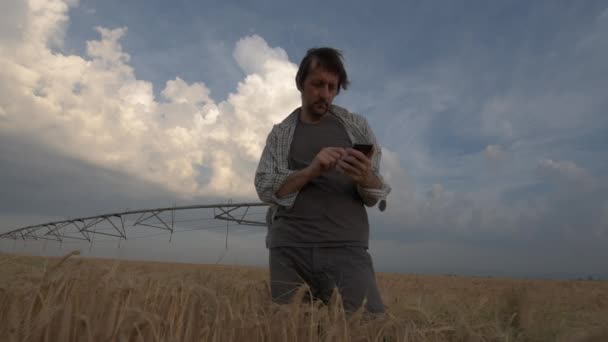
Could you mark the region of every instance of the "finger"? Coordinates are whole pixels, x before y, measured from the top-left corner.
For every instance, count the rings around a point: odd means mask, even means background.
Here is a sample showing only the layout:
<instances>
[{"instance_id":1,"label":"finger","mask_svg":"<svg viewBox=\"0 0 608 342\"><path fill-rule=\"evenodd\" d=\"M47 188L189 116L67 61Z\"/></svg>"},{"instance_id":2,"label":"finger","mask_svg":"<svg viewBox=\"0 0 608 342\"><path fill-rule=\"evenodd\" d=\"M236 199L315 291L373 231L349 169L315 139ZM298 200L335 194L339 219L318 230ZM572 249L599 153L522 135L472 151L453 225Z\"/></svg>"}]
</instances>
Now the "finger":
<instances>
[{"instance_id":1,"label":"finger","mask_svg":"<svg viewBox=\"0 0 608 342\"><path fill-rule=\"evenodd\" d=\"M341 163L339 162L338 162L335 167L336 171L340 172L338 173L346 174L345 170L341 167Z\"/></svg>"},{"instance_id":2,"label":"finger","mask_svg":"<svg viewBox=\"0 0 608 342\"><path fill-rule=\"evenodd\" d=\"M356 158L352 156L349 156L343 159L346 163L347 163L351 165L355 168L361 171L361 172L365 172L368 168L367 164L364 162L362 162Z\"/></svg>"},{"instance_id":3,"label":"finger","mask_svg":"<svg viewBox=\"0 0 608 342\"><path fill-rule=\"evenodd\" d=\"M359 151L351 148L347 150L349 154L350 155L357 158L359 160L363 162L368 161L369 161L369 159L366 155Z\"/></svg>"},{"instance_id":4,"label":"finger","mask_svg":"<svg viewBox=\"0 0 608 342\"><path fill-rule=\"evenodd\" d=\"M375 152L376 146L374 145L372 145L372 147L370 151L366 154L364 154L366 158L371 159Z\"/></svg>"},{"instance_id":5,"label":"finger","mask_svg":"<svg viewBox=\"0 0 608 342\"><path fill-rule=\"evenodd\" d=\"M330 155L336 160L338 160L342 159L343 155L338 151L334 150L330 151L329 150Z\"/></svg>"},{"instance_id":6,"label":"finger","mask_svg":"<svg viewBox=\"0 0 608 342\"><path fill-rule=\"evenodd\" d=\"M325 151L333 154L338 156L338 158L341 158L347 154L344 148L338 147L328 147L323 149Z\"/></svg>"},{"instance_id":7,"label":"finger","mask_svg":"<svg viewBox=\"0 0 608 342\"><path fill-rule=\"evenodd\" d=\"M343 161L339 161L336 166L336 169L338 169L342 172L348 175L350 175L351 172L349 168L350 166Z\"/></svg>"},{"instance_id":8,"label":"finger","mask_svg":"<svg viewBox=\"0 0 608 342\"><path fill-rule=\"evenodd\" d=\"M332 148L332 153L335 153L338 157L339 159L343 158L348 155L348 154L344 148Z\"/></svg>"},{"instance_id":9,"label":"finger","mask_svg":"<svg viewBox=\"0 0 608 342\"><path fill-rule=\"evenodd\" d=\"M334 155L328 155L324 156L325 159L329 168L335 168L341 159L337 157Z\"/></svg>"},{"instance_id":10,"label":"finger","mask_svg":"<svg viewBox=\"0 0 608 342\"><path fill-rule=\"evenodd\" d=\"M334 161L333 159L328 157L324 155L320 155L318 159L321 164L325 169L333 167Z\"/></svg>"},{"instance_id":11,"label":"finger","mask_svg":"<svg viewBox=\"0 0 608 342\"><path fill-rule=\"evenodd\" d=\"M342 171L348 175L355 178L356 177L360 177L362 173L361 172L361 171L344 161L339 161L338 165Z\"/></svg>"},{"instance_id":12,"label":"finger","mask_svg":"<svg viewBox=\"0 0 608 342\"><path fill-rule=\"evenodd\" d=\"M330 158L335 159L337 160L341 158L342 156L339 151L336 150L332 148L324 148L320 153L321 155L326 156Z\"/></svg>"}]
</instances>

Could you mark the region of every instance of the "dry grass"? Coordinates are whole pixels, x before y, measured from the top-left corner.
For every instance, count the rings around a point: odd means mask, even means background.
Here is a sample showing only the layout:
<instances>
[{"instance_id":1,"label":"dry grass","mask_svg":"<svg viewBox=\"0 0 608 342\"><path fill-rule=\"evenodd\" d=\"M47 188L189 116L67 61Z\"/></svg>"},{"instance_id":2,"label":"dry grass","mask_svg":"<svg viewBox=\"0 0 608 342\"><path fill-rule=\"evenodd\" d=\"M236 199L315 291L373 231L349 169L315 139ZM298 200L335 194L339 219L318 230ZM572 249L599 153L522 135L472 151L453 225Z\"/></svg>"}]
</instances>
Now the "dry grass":
<instances>
[{"instance_id":1,"label":"dry grass","mask_svg":"<svg viewBox=\"0 0 608 342\"><path fill-rule=\"evenodd\" d=\"M256 268L87 259L69 255L62 259L0 255L0 338L4 341L571 341L608 341L608 282L586 281L546 281L379 274L379 287L389 311L383 317L370 317L358 312L350 316L345 315L336 297L331 305L309 304L293 304L281 306L270 303L266 270Z\"/></svg>"}]
</instances>

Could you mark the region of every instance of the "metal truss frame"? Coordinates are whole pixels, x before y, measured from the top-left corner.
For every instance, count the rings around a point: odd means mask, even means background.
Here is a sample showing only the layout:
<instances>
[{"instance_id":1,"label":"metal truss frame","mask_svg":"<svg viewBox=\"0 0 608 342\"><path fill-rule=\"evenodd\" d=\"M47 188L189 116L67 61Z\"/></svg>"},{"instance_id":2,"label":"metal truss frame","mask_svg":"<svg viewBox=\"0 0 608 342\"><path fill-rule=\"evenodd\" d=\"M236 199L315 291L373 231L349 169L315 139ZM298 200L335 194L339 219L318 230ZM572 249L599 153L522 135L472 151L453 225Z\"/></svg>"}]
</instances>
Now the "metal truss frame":
<instances>
[{"instance_id":1,"label":"metal truss frame","mask_svg":"<svg viewBox=\"0 0 608 342\"><path fill-rule=\"evenodd\" d=\"M175 213L178 211L203 209L212 210L214 219L250 226L267 226L266 222L246 219L247 214L252 207L267 207L267 203L224 203L222 204L196 205L127 211L51 222L23 227L0 234L0 238L18 240L45 240L62 242L66 239L84 240L92 243L92 235L96 234L113 237L123 240L127 240L127 232L124 218L128 215L140 214L131 226L141 226L165 230L173 234L175 225ZM96 225L106 223L111 227L111 232L104 232L95 230ZM161 213L170 213L170 219L162 218ZM243 214L235 213L240 209L245 209Z\"/></svg>"}]
</instances>

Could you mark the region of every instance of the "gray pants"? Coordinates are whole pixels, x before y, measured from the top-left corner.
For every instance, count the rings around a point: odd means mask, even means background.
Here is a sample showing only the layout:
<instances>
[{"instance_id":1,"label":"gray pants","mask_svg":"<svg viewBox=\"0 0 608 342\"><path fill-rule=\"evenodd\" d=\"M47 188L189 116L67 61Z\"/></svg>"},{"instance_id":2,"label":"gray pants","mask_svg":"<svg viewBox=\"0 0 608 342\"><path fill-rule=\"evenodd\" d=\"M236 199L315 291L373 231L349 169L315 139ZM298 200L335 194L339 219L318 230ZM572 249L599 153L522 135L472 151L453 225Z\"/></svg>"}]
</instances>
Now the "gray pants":
<instances>
[{"instance_id":1,"label":"gray pants","mask_svg":"<svg viewBox=\"0 0 608 342\"><path fill-rule=\"evenodd\" d=\"M363 303L364 299L367 299L366 310L371 313L384 313L384 307L377 286L371 257L365 247L347 246L339 247L279 247L271 248L269 256L271 289L273 301L277 303L288 303L299 287L306 283L310 287L313 297L327 303L331 297L334 287L340 292L345 310L351 312L357 310Z\"/></svg>"}]
</instances>

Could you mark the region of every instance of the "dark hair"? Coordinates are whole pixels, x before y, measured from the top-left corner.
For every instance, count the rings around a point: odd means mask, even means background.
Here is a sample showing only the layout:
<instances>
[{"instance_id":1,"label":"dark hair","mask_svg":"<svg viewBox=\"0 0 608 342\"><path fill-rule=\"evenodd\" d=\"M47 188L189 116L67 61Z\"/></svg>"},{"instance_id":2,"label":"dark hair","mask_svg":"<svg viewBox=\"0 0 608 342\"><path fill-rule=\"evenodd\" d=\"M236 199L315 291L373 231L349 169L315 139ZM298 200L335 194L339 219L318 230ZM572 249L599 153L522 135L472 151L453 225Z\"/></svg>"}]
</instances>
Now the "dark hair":
<instances>
[{"instance_id":1,"label":"dark hair","mask_svg":"<svg viewBox=\"0 0 608 342\"><path fill-rule=\"evenodd\" d=\"M341 51L328 47L323 47L319 48L313 48L308 50L307 53L301 62L296 77L296 84L299 90L303 89L303 84L315 62L314 67L320 67L330 72L336 73L339 77L337 93L339 93L341 88L346 90L350 82L349 82L347 74L343 64L343 57Z\"/></svg>"}]
</instances>

